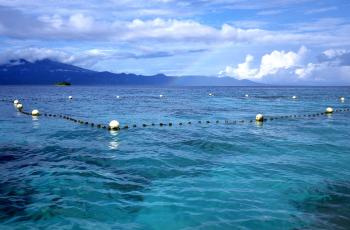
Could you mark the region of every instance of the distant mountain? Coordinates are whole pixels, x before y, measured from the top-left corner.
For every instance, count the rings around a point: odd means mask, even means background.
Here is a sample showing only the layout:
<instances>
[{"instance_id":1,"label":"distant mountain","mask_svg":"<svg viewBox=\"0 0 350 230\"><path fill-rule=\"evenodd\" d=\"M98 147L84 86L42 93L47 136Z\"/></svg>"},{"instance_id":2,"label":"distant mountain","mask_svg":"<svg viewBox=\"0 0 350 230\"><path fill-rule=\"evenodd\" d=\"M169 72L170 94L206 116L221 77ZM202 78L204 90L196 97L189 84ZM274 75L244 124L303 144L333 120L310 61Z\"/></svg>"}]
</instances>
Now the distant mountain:
<instances>
[{"instance_id":1,"label":"distant mountain","mask_svg":"<svg viewBox=\"0 0 350 230\"><path fill-rule=\"evenodd\" d=\"M185 76L179 77L171 76L167 76L163 74L159 74L151 76L147 76L132 74L120 73L102 72L94 71L46 59L34 62L30 62L23 59L13 60L6 64L0 65L0 85L53 85L59 82L69 82L73 85L142 85L157 86L161 85L178 86L256 86L260 84L247 80L239 80L229 77L217 77L195 76Z\"/></svg>"}]
</instances>

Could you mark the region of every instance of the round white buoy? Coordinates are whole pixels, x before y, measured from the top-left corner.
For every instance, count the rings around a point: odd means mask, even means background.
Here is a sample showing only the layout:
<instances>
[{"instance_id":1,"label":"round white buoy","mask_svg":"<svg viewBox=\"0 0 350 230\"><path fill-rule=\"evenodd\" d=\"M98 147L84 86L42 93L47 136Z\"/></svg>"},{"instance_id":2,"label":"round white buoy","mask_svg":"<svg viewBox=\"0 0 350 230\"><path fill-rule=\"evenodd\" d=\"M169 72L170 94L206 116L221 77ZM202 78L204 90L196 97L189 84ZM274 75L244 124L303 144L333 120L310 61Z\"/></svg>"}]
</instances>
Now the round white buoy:
<instances>
[{"instance_id":1,"label":"round white buoy","mask_svg":"<svg viewBox=\"0 0 350 230\"><path fill-rule=\"evenodd\" d=\"M207 94L210 96L213 96L213 94L211 93Z\"/></svg>"},{"instance_id":2,"label":"round white buoy","mask_svg":"<svg viewBox=\"0 0 350 230\"><path fill-rule=\"evenodd\" d=\"M20 103L19 100L17 100L17 99L13 101L13 104L16 105Z\"/></svg>"},{"instance_id":3,"label":"round white buoy","mask_svg":"<svg viewBox=\"0 0 350 230\"><path fill-rule=\"evenodd\" d=\"M16 106L16 107L18 110L22 110L23 109L23 105L20 103L19 102Z\"/></svg>"},{"instance_id":4,"label":"round white buoy","mask_svg":"<svg viewBox=\"0 0 350 230\"><path fill-rule=\"evenodd\" d=\"M292 99L297 99L297 96L292 96Z\"/></svg>"},{"instance_id":5,"label":"round white buoy","mask_svg":"<svg viewBox=\"0 0 350 230\"><path fill-rule=\"evenodd\" d=\"M161 98L164 96L161 94L158 96Z\"/></svg>"},{"instance_id":6,"label":"round white buoy","mask_svg":"<svg viewBox=\"0 0 350 230\"><path fill-rule=\"evenodd\" d=\"M115 97L118 99L121 97L119 95Z\"/></svg>"},{"instance_id":7,"label":"round white buoy","mask_svg":"<svg viewBox=\"0 0 350 230\"><path fill-rule=\"evenodd\" d=\"M328 114L335 112L334 111L332 107L328 107L325 112Z\"/></svg>"},{"instance_id":8,"label":"round white buoy","mask_svg":"<svg viewBox=\"0 0 350 230\"><path fill-rule=\"evenodd\" d=\"M110 129L113 130L118 130L120 125L118 121L116 120L112 120L109 124Z\"/></svg>"},{"instance_id":9,"label":"round white buoy","mask_svg":"<svg viewBox=\"0 0 350 230\"><path fill-rule=\"evenodd\" d=\"M245 97L249 97L249 95L247 94L245 94Z\"/></svg>"},{"instance_id":10,"label":"round white buoy","mask_svg":"<svg viewBox=\"0 0 350 230\"><path fill-rule=\"evenodd\" d=\"M73 97L71 96L67 97L70 99L73 99Z\"/></svg>"},{"instance_id":11,"label":"round white buoy","mask_svg":"<svg viewBox=\"0 0 350 230\"><path fill-rule=\"evenodd\" d=\"M341 102L342 101L345 101L345 97L340 97Z\"/></svg>"},{"instance_id":12,"label":"round white buoy","mask_svg":"<svg viewBox=\"0 0 350 230\"><path fill-rule=\"evenodd\" d=\"M261 122L263 122L264 118L265 117L261 114L257 114L256 117L256 121Z\"/></svg>"},{"instance_id":13,"label":"round white buoy","mask_svg":"<svg viewBox=\"0 0 350 230\"><path fill-rule=\"evenodd\" d=\"M31 113L33 117L34 116L39 116L40 112L39 114L39 110L35 109L31 111L33 112Z\"/></svg>"}]
</instances>

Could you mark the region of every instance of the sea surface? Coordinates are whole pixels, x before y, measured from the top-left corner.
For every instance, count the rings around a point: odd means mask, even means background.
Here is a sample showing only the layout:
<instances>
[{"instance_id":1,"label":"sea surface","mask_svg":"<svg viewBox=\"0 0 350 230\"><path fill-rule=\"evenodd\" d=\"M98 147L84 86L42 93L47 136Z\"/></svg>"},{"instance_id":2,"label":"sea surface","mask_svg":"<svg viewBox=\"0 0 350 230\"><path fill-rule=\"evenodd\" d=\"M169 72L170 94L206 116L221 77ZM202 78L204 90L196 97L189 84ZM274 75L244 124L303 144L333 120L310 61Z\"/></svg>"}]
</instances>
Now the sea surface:
<instances>
[{"instance_id":1,"label":"sea surface","mask_svg":"<svg viewBox=\"0 0 350 230\"><path fill-rule=\"evenodd\" d=\"M104 87L0 86L0 99L10 100L21 99L26 112L36 108L42 113L62 114L90 122L108 124L110 120L117 119L122 126L128 125L130 129L111 132L59 118L41 116L36 118L17 112L11 102L0 101L0 229L167 229L350 229L350 112L335 113L329 116L306 117L268 121L261 124L250 122L225 124L224 121L255 119L256 114L261 113L266 116L297 115L323 112L329 105L336 109L350 108L350 87L196 87L160 88ZM141 125L152 123L157 125L145 127ZM344 103L339 100L340 96L346 97ZM172 124L161 127L157 123Z\"/></svg>"}]
</instances>

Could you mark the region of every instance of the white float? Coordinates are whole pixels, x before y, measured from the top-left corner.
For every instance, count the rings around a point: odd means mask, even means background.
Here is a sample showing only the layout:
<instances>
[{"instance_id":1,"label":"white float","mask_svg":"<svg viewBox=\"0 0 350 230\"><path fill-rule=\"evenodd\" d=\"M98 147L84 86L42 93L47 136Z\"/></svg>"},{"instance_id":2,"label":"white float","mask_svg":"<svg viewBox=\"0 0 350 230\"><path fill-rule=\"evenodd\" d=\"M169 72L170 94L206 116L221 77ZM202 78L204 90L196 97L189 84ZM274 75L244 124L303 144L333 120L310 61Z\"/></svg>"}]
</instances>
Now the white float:
<instances>
[{"instance_id":1,"label":"white float","mask_svg":"<svg viewBox=\"0 0 350 230\"><path fill-rule=\"evenodd\" d=\"M121 97L119 95L115 97L118 99Z\"/></svg>"},{"instance_id":2,"label":"white float","mask_svg":"<svg viewBox=\"0 0 350 230\"><path fill-rule=\"evenodd\" d=\"M22 110L23 109L23 105L20 103L19 102L16 106L16 107L18 110Z\"/></svg>"},{"instance_id":3,"label":"white float","mask_svg":"<svg viewBox=\"0 0 350 230\"><path fill-rule=\"evenodd\" d=\"M245 97L249 97L249 95L247 94L245 94Z\"/></svg>"},{"instance_id":4,"label":"white float","mask_svg":"<svg viewBox=\"0 0 350 230\"><path fill-rule=\"evenodd\" d=\"M261 114L257 114L256 117L256 121L261 122L263 122L264 118L265 117Z\"/></svg>"},{"instance_id":5,"label":"white float","mask_svg":"<svg viewBox=\"0 0 350 230\"><path fill-rule=\"evenodd\" d=\"M292 96L292 99L297 99L297 96Z\"/></svg>"},{"instance_id":6,"label":"white float","mask_svg":"<svg viewBox=\"0 0 350 230\"><path fill-rule=\"evenodd\" d=\"M326 110L326 113L329 114L333 113L334 111L332 107L328 107Z\"/></svg>"},{"instance_id":7,"label":"white float","mask_svg":"<svg viewBox=\"0 0 350 230\"><path fill-rule=\"evenodd\" d=\"M164 96L161 94L158 96L161 98Z\"/></svg>"},{"instance_id":8,"label":"white float","mask_svg":"<svg viewBox=\"0 0 350 230\"><path fill-rule=\"evenodd\" d=\"M16 105L20 103L19 100L17 100L17 99L13 101L13 104Z\"/></svg>"},{"instance_id":9,"label":"white float","mask_svg":"<svg viewBox=\"0 0 350 230\"><path fill-rule=\"evenodd\" d=\"M113 130L118 130L120 125L118 121L116 120L112 120L109 124L110 129Z\"/></svg>"},{"instance_id":10,"label":"white float","mask_svg":"<svg viewBox=\"0 0 350 230\"><path fill-rule=\"evenodd\" d=\"M213 94L211 93L207 94L210 96L213 96Z\"/></svg>"},{"instance_id":11,"label":"white float","mask_svg":"<svg viewBox=\"0 0 350 230\"><path fill-rule=\"evenodd\" d=\"M39 116L40 112L39 114L39 110L35 109L31 111L33 112L31 113L33 117L34 116Z\"/></svg>"},{"instance_id":12,"label":"white float","mask_svg":"<svg viewBox=\"0 0 350 230\"><path fill-rule=\"evenodd\" d=\"M342 102L345 101L345 97L340 97L340 99Z\"/></svg>"},{"instance_id":13,"label":"white float","mask_svg":"<svg viewBox=\"0 0 350 230\"><path fill-rule=\"evenodd\" d=\"M68 99L73 99L73 97L71 96L69 96Z\"/></svg>"}]
</instances>

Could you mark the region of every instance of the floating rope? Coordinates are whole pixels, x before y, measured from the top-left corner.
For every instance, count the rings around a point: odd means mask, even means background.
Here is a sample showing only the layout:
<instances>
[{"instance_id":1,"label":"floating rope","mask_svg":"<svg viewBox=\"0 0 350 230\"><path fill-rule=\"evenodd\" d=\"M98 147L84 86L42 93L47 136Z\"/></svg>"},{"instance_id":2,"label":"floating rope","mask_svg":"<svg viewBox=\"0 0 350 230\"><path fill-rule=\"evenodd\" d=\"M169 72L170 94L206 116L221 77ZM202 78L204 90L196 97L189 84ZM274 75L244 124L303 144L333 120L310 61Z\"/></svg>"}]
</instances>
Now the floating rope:
<instances>
[{"instance_id":1,"label":"floating rope","mask_svg":"<svg viewBox=\"0 0 350 230\"><path fill-rule=\"evenodd\" d=\"M256 119L234 120L217 120L213 121L209 120L201 121L192 121L173 123L172 122L162 123L164 122L147 124L145 123L139 126L137 124L129 125L125 125L120 128L118 122L118 127L114 127L110 125L101 124L99 123L91 122L65 115L60 114L44 113L38 113L40 112L34 109L32 113L24 111L22 107L22 109L18 109L18 111L26 115L33 116L42 116L50 118L59 118L70 121L75 123L100 129L111 130L126 130L131 128L144 127L153 127L157 126L162 127L166 126L171 127L177 125L179 126L199 124L222 124L226 125L247 124L252 123L255 121L260 123L277 120L287 119L291 119L310 118L310 119L335 113L344 112L349 112L350 110L349 108L335 109L334 111L332 108L327 108L326 112L322 112L307 114L299 114L279 116L269 116L265 117L259 113L256 117ZM13 103L12 101L3 99L0 101L4 101ZM331 113L329 109L332 109Z\"/></svg>"}]
</instances>

